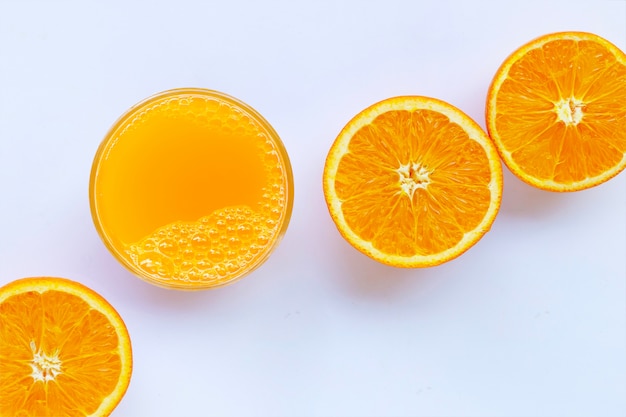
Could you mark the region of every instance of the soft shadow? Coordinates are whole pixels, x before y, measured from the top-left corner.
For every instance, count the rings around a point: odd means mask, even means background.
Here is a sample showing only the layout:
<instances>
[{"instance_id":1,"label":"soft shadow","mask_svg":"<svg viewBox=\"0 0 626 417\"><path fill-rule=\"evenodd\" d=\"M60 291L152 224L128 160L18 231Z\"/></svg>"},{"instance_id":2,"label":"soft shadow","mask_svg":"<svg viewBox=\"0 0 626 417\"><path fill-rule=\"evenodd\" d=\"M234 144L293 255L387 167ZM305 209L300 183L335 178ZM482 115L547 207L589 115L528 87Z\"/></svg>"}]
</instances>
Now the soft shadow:
<instances>
[{"instance_id":1,"label":"soft shadow","mask_svg":"<svg viewBox=\"0 0 626 417\"><path fill-rule=\"evenodd\" d=\"M333 256L330 261L335 267L334 275L342 278L337 282L341 290L351 298L364 299L386 303L414 296L418 294L432 291L436 286L442 284L440 279L448 275L446 265L428 268L401 268L389 266L375 261L357 251L344 240L330 245ZM333 239L328 239L329 243Z\"/></svg>"},{"instance_id":2,"label":"soft shadow","mask_svg":"<svg viewBox=\"0 0 626 417\"><path fill-rule=\"evenodd\" d=\"M444 275L439 273L437 269L444 267L421 268L397 268L379 264L375 265L369 265L363 273L353 270L346 283L352 294L361 298L365 298L373 300L389 301L411 297L433 290L438 283L437 278ZM370 264L375 261L368 260L362 264Z\"/></svg>"},{"instance_id":3,"label":"soft shadow","mask_svg":"<svg viewBox=\"0 0 626 417\"><path fill-rule=\"evenodd\" d=\"M503 164L503 179L504 185L500 213L506 216L531 218L542 217L549 217L559 211L568 204L572 197L571 193L561 193L548 191L537 188L524 182L517 177Z\"/></svg>"}]
</instances>

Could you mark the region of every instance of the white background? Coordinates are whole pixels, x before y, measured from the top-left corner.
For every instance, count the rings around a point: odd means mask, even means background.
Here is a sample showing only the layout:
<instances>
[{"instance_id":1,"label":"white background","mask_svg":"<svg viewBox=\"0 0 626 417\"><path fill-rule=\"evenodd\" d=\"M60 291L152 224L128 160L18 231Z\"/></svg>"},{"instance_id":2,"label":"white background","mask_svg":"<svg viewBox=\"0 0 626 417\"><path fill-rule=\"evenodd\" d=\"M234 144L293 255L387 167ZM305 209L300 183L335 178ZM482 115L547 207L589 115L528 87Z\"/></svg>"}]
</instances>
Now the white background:
<instances>
[{"instance_id":1,"label":"white background","mask_svg":"<svg viewBox=\"0 0 626 417\"><path fill-rule=\"evenodd\" d=\"M124 317L135 349L132 383L113 416L568 416L625 416L626 405L626 172L594 189L566 195L540 191L521 182L506 171L502 208L490 232L462 257L433 269L407 270L383 266L361 255L339 236L326 210L321 185L323 162L330 145L344 124L367 105L394 95L417 94L438 97L464 110L484 127L484 103L489 81L502 61L518 46L544 33L565 30L592 31L626 50L626 3L622 1L521 1L517 2L435 1L255 1L85 2L0 0L0 285L25 276L62 276L82 282L105 296ZM89 212L88 181L92 158L107 129L129 106L158 91L187 85L220 90L252 105L277 129L289 151L294 171L296 197L291 224L281 245L263 267L237 284L214 291L190 293L159 289L129 274L110 256L94 230Z\"/></svg>"}]
</instances>

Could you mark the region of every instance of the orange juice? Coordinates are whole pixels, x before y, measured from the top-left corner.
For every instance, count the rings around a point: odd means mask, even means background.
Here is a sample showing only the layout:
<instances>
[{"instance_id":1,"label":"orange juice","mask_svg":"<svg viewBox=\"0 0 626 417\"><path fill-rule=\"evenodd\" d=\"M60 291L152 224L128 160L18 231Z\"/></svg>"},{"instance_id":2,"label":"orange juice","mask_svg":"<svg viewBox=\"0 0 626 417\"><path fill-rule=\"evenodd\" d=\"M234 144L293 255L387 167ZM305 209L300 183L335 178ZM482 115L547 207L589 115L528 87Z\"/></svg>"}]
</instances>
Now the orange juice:
<instances>
[{"instance_id":1,"label":"orange juice","mask_svg":"<svg viewBox=\"0 0 626 417\"><path fill-rule=\"evenodd\" d=\"M239 279L263 263L274 249L285 232L290 219L293 200L293 178L287 153L277 133L261 115L246 104L219 92L201 89L177 89L160 93L141 102L124 114L111 129L98 149L92 168L90 183L90 201L93 220L102 239L114 256L133 273L152 283L170 288L199 289L221 286Z\"/></svg>"}]
</instances>

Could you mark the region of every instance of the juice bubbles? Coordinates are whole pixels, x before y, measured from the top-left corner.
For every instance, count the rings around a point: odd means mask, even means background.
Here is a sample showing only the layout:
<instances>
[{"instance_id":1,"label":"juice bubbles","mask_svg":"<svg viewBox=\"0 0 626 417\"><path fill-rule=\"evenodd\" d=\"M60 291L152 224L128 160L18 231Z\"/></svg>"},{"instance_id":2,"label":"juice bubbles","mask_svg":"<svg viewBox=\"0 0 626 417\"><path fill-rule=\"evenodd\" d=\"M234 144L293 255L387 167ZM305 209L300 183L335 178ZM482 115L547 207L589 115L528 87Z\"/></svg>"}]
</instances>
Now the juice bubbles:
<instances>
[{"instance_id":1,"label":"juice bubbles","mask_svg":"<svg viewBox=\"0 0 626 417\"><path fill-rule=\"evenodd\" d=\"M93 220L102 239L113 255L129 270L149 282L170 288L199 289L218 287L239 279L263 263L271 253L285 232L290 219L293 201L293 177L287 153L278 135L264 118L248 105L219 92L201 89L177 89L160 93L134 106L116 122L98 149L92 168L90 183L90 201Z\"/></svg>"}]
</instances>

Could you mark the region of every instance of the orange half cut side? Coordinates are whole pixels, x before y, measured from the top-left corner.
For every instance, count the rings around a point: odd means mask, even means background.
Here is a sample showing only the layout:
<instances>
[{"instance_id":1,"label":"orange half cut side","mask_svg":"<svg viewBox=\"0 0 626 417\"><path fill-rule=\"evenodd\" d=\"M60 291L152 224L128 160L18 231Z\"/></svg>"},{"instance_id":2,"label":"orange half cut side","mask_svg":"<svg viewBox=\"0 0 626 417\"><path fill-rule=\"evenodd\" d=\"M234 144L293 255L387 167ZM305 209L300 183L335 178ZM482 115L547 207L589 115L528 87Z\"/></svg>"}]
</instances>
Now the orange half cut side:
<instances>
[{"instance_id":1,"label":"orange half cut side","mask_svg":"<svg viewBox=\"0 0 626 417\"><path fill-rule=\"evenodd\" d=\"M129 384L132 370L132 359L130 338L123 320L108 302L92 290L81 284L66 279L42 277L16 280L0 288L0 417L59 417L108 416L117 405L125 393Z\"/></svg>"},{"instance_id":2,"label":"orange half cut side","mask_svg":"<svg viewBox=\"0 0 626 417\"><path fill-rule=\"evenodd\" d=\"M469 117L454 106L437 99L419 96L402 96L387 99L372 105L355 116L342 130L330 148L323 171L323 190L330 214L341 235L359 251L382 263L399 267L422 267L438 265L462 254L478 241L490 228L499 209L502 192L502 171L499 156L485 132Z\"/></svg>"},{"instance_id":3,"label":"orange half cut side","mask_svg":"<svg viewBox=\"0 0 626 417\"><path fill-rule=\"evenodd\" d=\"M594 34L581 32L561 32L542 36L522 46L506 59L496 73L489 89L486 108L486 118L488 131L505 163L512 172L525 182L542 189L554 191L577 191L601 184L618 174L626 168L626 54L608 41Z\"/></svg>"}]
</instances>

